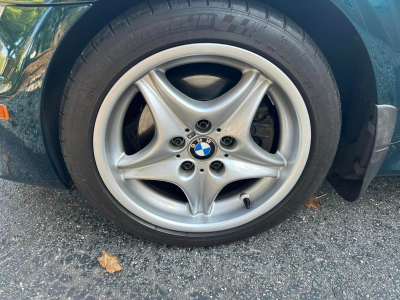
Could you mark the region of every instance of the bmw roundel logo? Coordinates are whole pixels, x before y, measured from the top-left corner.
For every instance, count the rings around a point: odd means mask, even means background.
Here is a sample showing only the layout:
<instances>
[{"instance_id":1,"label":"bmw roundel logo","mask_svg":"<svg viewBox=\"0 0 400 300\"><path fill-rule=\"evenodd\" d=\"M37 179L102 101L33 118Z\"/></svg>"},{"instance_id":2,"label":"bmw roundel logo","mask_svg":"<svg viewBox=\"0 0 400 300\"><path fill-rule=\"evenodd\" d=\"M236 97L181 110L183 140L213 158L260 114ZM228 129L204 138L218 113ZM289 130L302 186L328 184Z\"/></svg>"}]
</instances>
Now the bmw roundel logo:
<instances>
[{"instance_id":1,"label":"bmw roundel logo","mask_svg":"<svg viewBox=\"0 0 400 300\"><path fill-rule=\"evenodd\" d=\"M192 157L198 160L205 160L210 158L215 154L216 150L216 143L211 138L207 137L200 137L196 138L190 143L189 148L189 152Z\"/></svg>"}]
</instances>

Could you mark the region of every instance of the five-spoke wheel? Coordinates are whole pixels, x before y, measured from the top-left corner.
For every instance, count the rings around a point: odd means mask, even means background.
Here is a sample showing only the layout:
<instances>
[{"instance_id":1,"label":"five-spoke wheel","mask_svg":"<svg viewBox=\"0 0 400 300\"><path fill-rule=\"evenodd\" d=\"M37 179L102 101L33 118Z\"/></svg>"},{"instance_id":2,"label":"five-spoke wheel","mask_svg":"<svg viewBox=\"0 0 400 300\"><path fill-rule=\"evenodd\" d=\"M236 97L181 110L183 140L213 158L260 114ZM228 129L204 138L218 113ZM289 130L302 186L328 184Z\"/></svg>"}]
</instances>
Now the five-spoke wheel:
<instances>
[{"instance_id":1,"label":"five-spoke wheel","mask_svg":"<svg viewBox=\"0 0 400 300\"><path fill-rule=\"evenodd\" d=\"M300 93L284 73L271 63L259 56L239 48L218 44L193 44L170 49L151 56L127 72L114 86L104 101L98 115L94 133L95 158L104 182L119 202L140 217L165 228L193 231L213 231L235 227L266 212L284 198L299 178L308 157L311 137L308 113ZM200 101L187 96L170 82L166 74L170 69L188 64L202 64L210 61L237 69L243 75L233 88L215 99ZM137 93L142 93L154 119L155 132L154 137L146 147L131 155L126 154L123 146L122 125L127 108ZM274 153L270 153L260 147L251 137L251 126L258 108L267 94L271 98L278 112L280 132L278 150ZM251 210L246 210L240 199L240 193L221 200L216 201L218 195L228 184L246 179L256 179L254 183L243 191L249 194L253 203ZM188 209L183 209L184 203L167 197L148 187L142 181L162 181L172 183L181 188L187 197Z\"/></svg>"},{"instance_id":2,"label":"five-spoke wheel","mask_svg":"<svg viewBox=\"0 0 400 300\"><path fill-rule=\"evenodd\" d=\"M158 1L148 0L126 11L101 30L84 49L72 70L65 88L60 110L60 138L62 152L69 172L77 187L100 213L122 228L144 238L163 243L190 246L209 246L240 240L265 231L289 217L311 197L323 180L331 166L340 136L340 103L335 80L321 51L307 34L290 19L271 7L251 0L238 0L231 5L224 1Z\"/></svg>"}]
</instances>

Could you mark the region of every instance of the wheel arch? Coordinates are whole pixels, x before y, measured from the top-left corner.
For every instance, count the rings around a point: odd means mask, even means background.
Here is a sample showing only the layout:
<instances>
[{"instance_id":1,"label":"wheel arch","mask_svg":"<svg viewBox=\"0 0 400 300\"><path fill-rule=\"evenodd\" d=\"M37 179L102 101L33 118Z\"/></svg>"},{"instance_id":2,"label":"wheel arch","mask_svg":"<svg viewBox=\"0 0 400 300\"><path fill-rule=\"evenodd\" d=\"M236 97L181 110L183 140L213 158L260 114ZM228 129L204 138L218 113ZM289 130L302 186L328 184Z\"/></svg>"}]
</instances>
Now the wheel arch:
<instances>
[{"instance_id":1,"label":"wheel arch","mask_svg":"<svg viewBox=\"0 0 400 300\"><path fill-rule=\"evenodd\" d=\"M311 1L302 1L295 4L290 0L264 0L264 2L274 7L287 15L303 28L314 40L326 57L336 78L341 98L343 119L342 136L352 141L356 141L368 116L370 105L377 102L377 91L374 70L368 52L359 34L352 23L342 11L329 0ZM49 157L54 163L55 168L61 179L66 186L71 186L72 182L63 158L59 141L59 135L58 126L53 126L59 122L59 111L63 90L69 74L81 52L95 35L114 18L140 1L132 2L128 0L113 1L112 6L110 1L100 0L76 22L63 39L54 54L47 72L44 92L42 100L42 118L47 121L44 123L44 136ZM361 84L369 89L361 89Z\"/></svg>"}]
</instances>

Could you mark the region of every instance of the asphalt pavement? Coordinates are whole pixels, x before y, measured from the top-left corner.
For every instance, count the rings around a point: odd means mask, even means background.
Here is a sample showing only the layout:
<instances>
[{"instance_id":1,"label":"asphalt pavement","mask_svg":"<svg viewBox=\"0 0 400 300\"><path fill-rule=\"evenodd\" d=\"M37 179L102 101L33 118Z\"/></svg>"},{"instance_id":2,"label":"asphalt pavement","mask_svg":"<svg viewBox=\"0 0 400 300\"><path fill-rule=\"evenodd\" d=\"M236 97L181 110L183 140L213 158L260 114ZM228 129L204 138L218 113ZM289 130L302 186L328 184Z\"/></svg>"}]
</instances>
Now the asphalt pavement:
<instances>
[{"instance_id":1,"label":"asphalt pavement","mask_svg":"<svg viewBox=\"0 0 400 300\"><path fill-rule=\"evenodd\" d=\"M302 208L292 217L271 231L244 241L218 247L198 248L182 248L155 244L138 238L120 229L106 220L93 209L79 191L70 192L35 187L0 180L0 299L119 299L337 299L400 299L400 177L374 179L364 198L354 204L346 202L325 182L316 194L325 196L320 199L323 210ZM101 268L97 260L103 250L118 257L124 270L111 275Z\"/></svg>"}]
</instances>

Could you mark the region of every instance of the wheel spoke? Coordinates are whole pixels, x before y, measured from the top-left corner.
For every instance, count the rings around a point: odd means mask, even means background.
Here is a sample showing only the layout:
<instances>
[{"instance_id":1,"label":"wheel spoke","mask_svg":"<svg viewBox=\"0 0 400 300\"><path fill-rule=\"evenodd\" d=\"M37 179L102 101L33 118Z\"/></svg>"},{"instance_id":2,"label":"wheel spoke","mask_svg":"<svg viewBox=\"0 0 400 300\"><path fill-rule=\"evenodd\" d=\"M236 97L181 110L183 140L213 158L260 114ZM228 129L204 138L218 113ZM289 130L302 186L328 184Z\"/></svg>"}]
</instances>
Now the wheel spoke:
<instances>
[{"instance_id":1,"label":"wheel spoke","mask_svg":"<svg viewBox=\"0 0 400 300\"><path fill-rule=\"evenodd\" d=\"M190 98L174 87L169 81L165 73L161 70L157 69L148 73L146 78L151 81L154 91L157 94L169 111L173 112L174 118L179 120L182 125L189 128L193 128L193 125L202 113L202 109L204 105L200 102ZM164 117L161 114L160 117Z\"/></svg>"},{"instance_id":2,"label":"wheel spoke","mask_svg":"<svg viewBox=\"0 0 400 300\"><path fill-rule=\"evenodd\" d=\"M125 169L121 169L125 180L133 179L146 180L152 180L168 182L174 183L180 185L179 174L180 162L173 158L168 159L160 160L146 165L136 166L132 168Z\"/></svg>"},{"instance_id":3,"label":"wheel spoke","mask_svg":"<svg viewBox=\"0 0 400 300\"><path fill-rule=\"evenodd\" d=\"M195 215L199 213L210 214L215 200L221 190L230 183L246 179L255 179L268 177L275 178L279 178L279 168L262 165L237 158L232 158L234 159L225 160L223 169L221 169L220 173L206 169L203 173L197 172L188 180L183 184L179 184L187 196L191 212Z\"/></svg>"},{"instance_id":4,"label":"wheel spoke","mask_svg":"<svg viewBox=\"0 0 400 300\"><path fill-rule=\"evenodd\" d=\"M232 148L227 147L226 150L233 155L246 161L271 166L281 167L286 165L286 161L280 153L275 154L271 154L264 150L255 143L250 134L251 125L255 114L261 102L265 96L268 90L271 86L271 82L261 77L257 77L247 94L232 113L228 119L221 125L223 129L221 136L229 136L237 140L237 144Z\"/></svg>"},{"instance_id":5,"label":"wheel spoke","mask_svg":"<svg viewBox=\"0 0 400 300\"><path fill-rule=\"evenodd\" d=\"M240 109L245 101L250 102L249 97L255 97L254 89L259 90L260 84L266 89L270 82L261 77L259 72L255 70L249 70L243 73L242 80L229 91L223 95L213 100L207 101L197 101L187 96L174 87L168 80L164 72L160 70L154 70L148 74L151 79L159 94L163 98L165 102L180 120L190 128L197 121L206 117L216 128L230 117L234 112ZM262 96L261 99L255 99L255 102L261 102ZM251 105L254 103L248 103Z\"/></svg>"},{"instance_id":6,"label":"wheel spoke","mask_svg":"<svg viewBox=\"0 0 400 300\"><path fill-rule=\"evenodd\" d=\"M232 152L232 156L235 156L249 162L261 164L266 165L264 166L282 167L286 166L287 162L283 155L279 152L272 154L266 151L256 144L249 134L244 138Z\"/></svg>"},{"instance_id":7,"label":"wheel spoke","mask_svg":"<svg viewBox=\"0 0 400 300\"><path fill-rule=\"evenodd\" d=\"M166 150L166 146L163 145L163 140L158 138L154 138L145 148L138 152L132 155L128 155L124 154L120 157L116 163L117 168L121 170L132 169L138 168L143 166L150 165L163 160L174 155L170 151Z\"/></svg>"},{"instance_id":8,"label":"wheel spoke","mask_svg":"<svg viewBox=\"0 0 400 300\"><path fill-rule=\"evenodd\" d=\"M249 124L255 112L249 114L249 110L252 110L252 106L256 105L257 108L262 99L265 94L270 82L260 75L259 71L253 70L249 70L244 72L241 79L234 87L224 94L211 102L213 106L210 113L213 117L216 127L222 126L227 128L226 124L230 127L231 123L236 123L237 119L249 120Z\"/></svg>"},{"instance_id":9,"label":"wheel spoke","mask_svg":"<svg viewBox=\"0 0 400 300\"><path fill-rule=\"evenodd\" d=\"M222 189L224 185L223 183L218 181L209 170L205 170L202 174L197 169L192 177L183 185L181 185L182 190L184 191L188 199L189 206L192 214L195 215L199 213L202 213L207 215L211 213L214 202L218 194Z\"/></svg>"},{"instance_id":10,"label":"wheel spoke","mask_svg":"<svg viewBox=\"0 0 400 300\"><path fill-rule=\"evenodd\" d=\"M212 174L208 171L202 173L195 169L184 172L181 168L182 161L173 157L167 158L160 157L158 160L151 156L153 148L145 149L132 156L123 155L118 161L117 166L122 173L125 180L133 179L146 180L151 180L169 182L177 185L183 190L187 197L190 209L193 215L200 213L209 214L212 208L213 203L220 190L223 188L224 184L216 181Z\"/></svg>"},{"instance_id":11,"label":"wheel spoke","mask_svg":"<svg viewBox=\"0 0 400 300\"><path fill-rule=\"evenodd\" d=\"M251 125L255 114L262 100L266 94L268 89L271 85L270 81L267 80L260 76L255 76L259 73L255 73L254 77L249 78L253 84L252 85L248 84L247 86L248 90L243 96L238 96L232 101L234 104L228 118L224 120L223 124L220 126L225 128L224 134L234 136L237 138L246 138L249 134Z\"/></svg>"},{"instance_id":12,"label":"wheel spoke","mask_svg":"<svg viewBox=\"0 0 400 300\"><path fill-rule=\"evenodd\" d=\"M226 175L225 182L227 184L237 181L247 179L255 179L269 177L274 178L278 178L280 173L279 167L275 166L269 166L251 162L238 158L234 158L232 157L224 162Z\"/></svg>"},{"instance_id":13,"label":"wheel spoke","mask_svg":"<svg viewBox=\"0 0 400 300\"><path fill-rule=\"evenodd\" d=\"M159 139L168 140L174 137L181 135L186 127L180 120L178 116L174 111L169 104L170 101L167 101L164 96L160 91L162 90L162 85L160 88L160 82L159 82L153 78L152 71L135 83L146 100L152 114L154 121L156 130L156 134Z\"/></svg>"}]
</instances>

